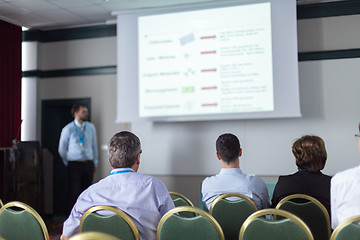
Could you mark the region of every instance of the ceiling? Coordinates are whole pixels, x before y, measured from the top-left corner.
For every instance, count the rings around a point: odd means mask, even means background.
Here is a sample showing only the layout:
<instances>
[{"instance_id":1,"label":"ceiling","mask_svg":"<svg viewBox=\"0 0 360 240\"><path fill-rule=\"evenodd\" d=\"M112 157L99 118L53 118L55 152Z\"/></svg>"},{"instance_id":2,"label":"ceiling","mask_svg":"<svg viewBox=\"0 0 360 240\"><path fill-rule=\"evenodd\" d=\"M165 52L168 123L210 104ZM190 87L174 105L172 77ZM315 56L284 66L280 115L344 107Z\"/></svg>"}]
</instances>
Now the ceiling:
<instances>
[{"instance_id":1,"label":"ceiling","mask_svg":"<svg viewBox=\"0 0 360 240\"><path fill-rule=\"evenodd\" d=\"M123 11L179 5L193 4L219 1L217 0L0 0L0 19L13 24L30 28L43 30L64 28L85 26L111 23L115 23L115 17L110 14L114 11ZM323 2L340 1L342 0L297 0L297 4L306 4Z\"/></svg>"}]
</instances>

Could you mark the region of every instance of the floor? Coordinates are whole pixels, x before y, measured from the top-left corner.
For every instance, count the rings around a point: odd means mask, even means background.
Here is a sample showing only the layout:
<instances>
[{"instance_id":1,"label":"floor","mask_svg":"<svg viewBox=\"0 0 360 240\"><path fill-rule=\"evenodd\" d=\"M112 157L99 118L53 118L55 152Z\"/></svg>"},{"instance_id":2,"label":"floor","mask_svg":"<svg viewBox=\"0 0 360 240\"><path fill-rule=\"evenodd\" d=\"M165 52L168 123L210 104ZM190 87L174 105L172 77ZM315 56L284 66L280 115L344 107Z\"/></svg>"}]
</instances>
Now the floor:
<instances>
[{"instance_id":1,"label":"floor","mask_svg":"<svg viewBox=\"0 0 360 240\"><path fill-rule=\"evenodd\" d=\"M62 228L65 217L49 217L44 220L48 230L50 236L50 240L59 240L62 232Z\"/></svg>"}]
</instances>

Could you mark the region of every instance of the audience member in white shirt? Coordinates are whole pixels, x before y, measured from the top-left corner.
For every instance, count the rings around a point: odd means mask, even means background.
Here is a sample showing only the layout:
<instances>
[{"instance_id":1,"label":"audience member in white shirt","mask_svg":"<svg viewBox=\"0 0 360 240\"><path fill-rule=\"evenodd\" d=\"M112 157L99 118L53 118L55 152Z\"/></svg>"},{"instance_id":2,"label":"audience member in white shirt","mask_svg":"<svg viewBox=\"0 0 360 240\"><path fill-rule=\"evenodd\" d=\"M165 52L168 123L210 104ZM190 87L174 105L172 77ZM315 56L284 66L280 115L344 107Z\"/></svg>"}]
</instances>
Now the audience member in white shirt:
<instances>
[{"instance_id":1,"label":"audience member in white shirt","mask_svg":"<svg viewBox=\"0 0 360 240\"><path fill-rule=\"evenodd\" d=\"M360 166L358 166L338 173L332 178L331 183L331 204L332 228L334 229L345 220L351 217L355 216L360 215ZM359 150L360 148L360 139L359 137ZM360 134L354 136L360 137ZM359 125L359 133L360 131L360 123Z\"/></svg>"}]
</instances>

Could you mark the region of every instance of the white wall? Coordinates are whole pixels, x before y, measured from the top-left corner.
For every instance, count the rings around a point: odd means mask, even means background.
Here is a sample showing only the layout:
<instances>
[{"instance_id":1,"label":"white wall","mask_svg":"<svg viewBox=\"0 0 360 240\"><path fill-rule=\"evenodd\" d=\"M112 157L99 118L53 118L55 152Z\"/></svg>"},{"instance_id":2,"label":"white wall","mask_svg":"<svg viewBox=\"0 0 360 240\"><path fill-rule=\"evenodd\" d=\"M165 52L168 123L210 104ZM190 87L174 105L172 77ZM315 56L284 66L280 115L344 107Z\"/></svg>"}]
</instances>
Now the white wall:
<instances>
[{"instance_id":1,"label":"white wall","mask_svg":"<svg viewBox=\"0 0 360 240\"><path fill-rule=\"evenodd\" d=\"M214 144L218 135L224 132L232 132L238 135L244 148L244 155L241 161L241 166L246 172L258 174L265 178L275 178L280 174L287 174L296 170L291 148L293 140L304 134L317 134L325 140L328 153L328 161L324 172L331 175L341 170L357 165L360 161L357 150L357 143L354 137L360 117L357 105L360 100L358 92L360 81L358 81L360 59L345 59L341 60L309 61L299 63L300 91L302 114L302 119L285 119L174 123L143 123L115 124L116 84L116 75L48 78L38 79L38 119L40 119L41 107L41 100L87 97L91 97L92 101L91 118L98 130L99 145L106 145L110 138L115 132L126 129L132 130L141 138L143 145L142 165L140 171L159 176L167 185L169 190L182 192L197 204L201 180L206 175L215 173L220 169L215 154ZM64 42L42 43L39 47L39 62L42 70L114 65L116 64L116 37L76 40ZM299 52L360 48L358 25L360 15L341 17L299 20L298 26ZM106 150L100 150L100 163L96 178L98 179L107 175L110 169L106 159ZM173 169L180 170L182 175L171 175Z\"/></svg>"}]
</instances>

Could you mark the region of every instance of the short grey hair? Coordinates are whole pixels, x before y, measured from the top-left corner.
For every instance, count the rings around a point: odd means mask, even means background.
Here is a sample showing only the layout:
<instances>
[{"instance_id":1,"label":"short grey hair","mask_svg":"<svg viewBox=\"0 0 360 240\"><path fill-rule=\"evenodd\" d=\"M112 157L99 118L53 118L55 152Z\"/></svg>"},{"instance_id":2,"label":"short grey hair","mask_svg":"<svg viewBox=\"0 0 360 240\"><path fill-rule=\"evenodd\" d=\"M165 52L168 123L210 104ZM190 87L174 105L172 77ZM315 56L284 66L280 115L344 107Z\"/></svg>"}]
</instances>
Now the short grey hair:
<instances>
[{"instance_id":1,"label":"short grey hair","mask_svg":"<svg viewBox=\"0 0 360 240\"><path fill-rule=\"evenodd\" d=\"M134 134L130 132L126 131L122 131L115 134L111 139L109 145L109 159L110 165L114 168L130 168L135 164L138 154L141 153L141 146L140 139Z\"/></svg>"}]
</instances>

